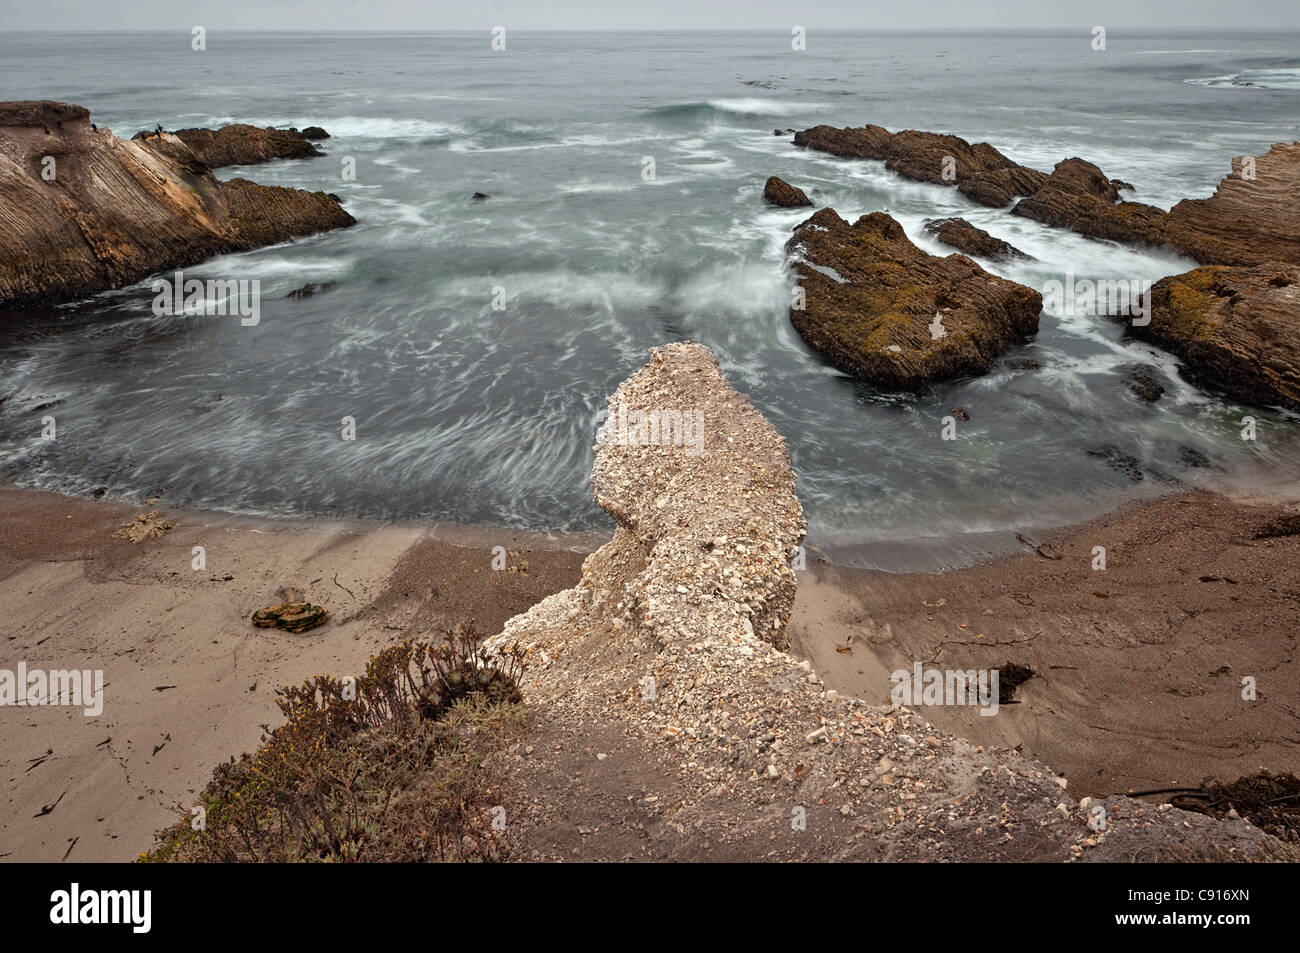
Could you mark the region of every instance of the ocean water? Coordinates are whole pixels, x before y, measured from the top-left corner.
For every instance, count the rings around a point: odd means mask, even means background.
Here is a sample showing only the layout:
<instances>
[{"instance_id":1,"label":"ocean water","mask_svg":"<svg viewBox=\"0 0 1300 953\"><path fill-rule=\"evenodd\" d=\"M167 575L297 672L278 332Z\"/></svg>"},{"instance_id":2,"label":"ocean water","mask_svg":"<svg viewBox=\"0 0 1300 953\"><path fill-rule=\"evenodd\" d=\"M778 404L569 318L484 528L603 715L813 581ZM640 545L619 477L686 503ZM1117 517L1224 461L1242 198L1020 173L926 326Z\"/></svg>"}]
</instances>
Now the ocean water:
<instances>
[{"instance_id":1,"label":"ocean water","mask_svg":"<svg viewBox=\"0 0 1300 953\"><path fill-rule=\"evenodd\" d=\"M789 440L813 543L849 554L892 541L960 541L1082 519L1135 497L1200 483L1300 472L1300 428L1294 415L1235 404L1187 383L1170 355L1125 338L1122 326L1094 316L1043 317L1039 334L986 375L900 396L843 376L804 346L790 324L784 242L806 211L772 209L760 194L767 175L780 174L847 218L885 208L930 252L948 253L921 230L925 219L960 214L1037 259L993 270L1037 288L1066 276L1152 280L1193 267L1187 259L1090 240L972 204L954 190L902 180L877 164L799 150L773 129L868 123L955 133L1042 169L1076 154L1138 187L1134 198L1162 206L1211 193L1234 156L1300 137L1300 34L1110 33L1107 51L1092 51L1089 32L841 33L812 31L802 52L783 33L509 33L505 52L481 34L208 34L206 52L191 51L189 34L0 34L0 98L76 101L116 133L240 122L325 126L327 157L219 171L218 175L339 193L358 226L189 268L185 277L260 279L261 324L250 328L226 316L153 316L148 283L0 323L0 475L21 485L264 514L423 519L565 531L608 527L587 487L596 422L611 389L645 362L650 346L690 339L714 348L727 375ZM1167 389L1155 405L1132 396L1124 374L1146 364ZM955 442L940 440L941 418L957 406L969 412ZM1241 440L1242 416L1257 418L1258 440ZM43 416L57 418L57 440L41 440ZM356 440L341 440L342 418L356 420ZM309 298L287 296L310 282L321 288Z\"/></svg>"}]
</instances>

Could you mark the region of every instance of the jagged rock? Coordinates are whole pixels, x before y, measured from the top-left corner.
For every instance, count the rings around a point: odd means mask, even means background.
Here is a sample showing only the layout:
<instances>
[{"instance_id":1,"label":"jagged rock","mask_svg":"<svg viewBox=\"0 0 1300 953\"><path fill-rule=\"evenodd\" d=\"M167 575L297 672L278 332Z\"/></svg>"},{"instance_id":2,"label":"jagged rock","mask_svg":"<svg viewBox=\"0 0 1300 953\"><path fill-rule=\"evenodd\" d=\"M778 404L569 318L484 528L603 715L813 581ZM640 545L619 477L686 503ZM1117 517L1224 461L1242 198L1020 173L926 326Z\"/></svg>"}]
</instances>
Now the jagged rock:
<instances>
[{"instance_id":1,"label":"jagged rock","mask_svg":"<svg viewBox=\"0 0 1300 953\"><path fill-rule=\"evenodd\" d=\"M882 160L888 168L908 178L935 184L957 187L975 201L994 207L1005 206L1016 196L1033 194L1047 178L1046 174L1016 164L987 143L971 144L960 137L905 129L895 134L877 125L841 129L823 125L795 133L794 145L825 151L838 156Z\"/></svg>"},{"instance_id":2,"label":"jagged rock","mask_svg":"<svg viewBox=\"0 0 1300 953\"><path fill-rule=\"evenodd\" d=\"M472 199L479 200L485 200L491 197L486 193L480 192L476 192L472 195Z\"/></svg>"},{"instance_id":3,"label":"jagged rock","mask_svg":"<svg viewBox=\"0 0 1300 953\"><path fill-rule=\"evenodd\" d=\"M217 255L285 241L293 237L354 224L354 219L325 193L261 186L241 179L222 184L179 138L167 133L124 142L107 129L91 129L88 110L68 103L0 103L0 310L64 301L129 284L161 270L184 267ZM52 181L41 176L47 166L55 171Z\"/></svg>"},{"instance_id":4,"label":"jagged rock","mask_svg":"<svg viewBox=\"0 0 1300 953\"><path fill-rule=\"evenodd\" d=\"M988 273L965 255L932 256L913 245L898 222L883 211L864 216L851 226L833 210L826 207L798 226L787 247L794 257L793 268L805 293L805 308L792 307L791 320L806 343L842 370L887 388L914 388L935 380L986 372L1001 353L1037 330L1043 297L1035 290Z\"/></svg>"},{"instance_id":5,"label":"jagged rock","mask_svg":"<svg viewBox=\"0 0 1300 953\"><path fill-rule=\"evenodd\" d=\"M244 249L260 247L334 228L355 224L355 220L341 208L337 199L329 194L282 187L261 185L242 178L226 181L222 187L222 196L238 245Z\"/></svg>"},{"instance_id":6,"label":"jagged rock","mask_svg":"<svg viewBox=\"0 0 1300 953\"><path fill-rule=\"evenodd\" d=\"M961 218L946 218L928 221L924 228L941 242L967 254L998 260L1015 259L1029 260L1030 257L1005 241L998 239Z\"/></svg>"},{"instance_id":7,"label":"jagged rock","mask_svg":"<svg viewBox=\"0 0 1300 953\"><path fill-rule=\"evenodd\" d=\"M1252 267L1206 266L1156 282L1150 290L1151 320L1147 326L1131 326L1130 333L1179 355L1191 373L1243 401L1300 408L1300 265L1275 262Z\"/></svg>"},{"instance_id":8,"label":"jagged rock","mask_svg":"<svg viewBox=\"0 0 1300 953\"><path fill-rule=\"evenodd\" d=\"M310 126L300 131L304 139L312 141L318 141L330 138L330 134L324 129L318 126Z\"/></svg>"},{"instance_id":9,"label":"jagged rock","mask_svg":"<svg viewBox=\"0 0 1300 953\"><path fill-rule=\"evenodd\" d=\"M211 168L234 165L256 164L277 159L309 158L324 155L304 134L295 130L283 130L272 127L262 128L247 124L232 124L216 130L193 128L177 130L173 134L188 146L197 158ZM155 134L139 133L135 138L149 138Z\"/></svg>"},{"instance_id":10,"label":"jagged rock","mask_svg":"<svg viewBox=\"0 0 1300 953\"><path fill-rule=\"evenodd\" d=\"M1232 172L1221 180L1212 198L1180 201L1170 212L1165 237L1168 244L1203 264L1252 265L1274 260L1300 265L1300 142L1274 144L1267 153L1254 159L1254 179L1244 178L1243 171L1249 172L1245 157L1237 157L1232 164Z\"/></svg>"},{"instance_id":11,"label":"jagged rock","mask_svg":"<svg viewBox=\"0 0 1300 953\"><path fill-rule=\"evenodd\" d=\"M800 207L810 206L814 204L801 189L791 185L778 177L772 175L766 182L764 192L765 199L771 204L782 207Z\"/></svg>"},{"instance_id":12,"label":"jagged rock","mask_svg":"<svg viewBox=\"0 0 1300 953\"><path fill-rule=\"evenodd\" d=\"M328 613L324 608L305 602L288 602L257 610L252 617L253 625L259 627L277 627L293 633L300 633L321 625L328 619Z\"/></svg>"},{"instance_id":13,"label":"jagged rock","mask_svg":"<svg viewBox=\"0 0 1300 953\"><path fill-rule=\"evenodd\" d=\"M1158 246L1164 243L1163 234L1167 213L1158 208L1140 203L1119 201L1118 188L1094 165L1077 157L1059 162L1045 184L1033 195L1020 201L1012 210L1012 214L1054 226L1067 228L1089 237Z\"/></svg>"}]
</instances>

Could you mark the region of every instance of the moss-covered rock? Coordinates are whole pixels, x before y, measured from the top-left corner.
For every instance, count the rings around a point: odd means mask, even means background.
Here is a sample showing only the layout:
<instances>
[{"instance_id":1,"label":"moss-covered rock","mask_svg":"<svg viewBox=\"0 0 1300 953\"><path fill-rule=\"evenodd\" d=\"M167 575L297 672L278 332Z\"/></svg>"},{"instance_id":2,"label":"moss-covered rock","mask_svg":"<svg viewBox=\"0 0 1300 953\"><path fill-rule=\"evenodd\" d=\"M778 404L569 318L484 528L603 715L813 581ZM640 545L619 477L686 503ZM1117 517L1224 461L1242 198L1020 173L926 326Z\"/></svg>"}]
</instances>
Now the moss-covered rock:
<instances>
[{"instance_id":1,"label":"moss-covered rock","mask_svg":"<svg viewBox=\"0 0 1300 953\"><path fill-rule=\"evenodd\" d=\"M1151 289L1151 320L1148 325L1131 327L1131 333L1179 355L1192 375L1241 400L1253 403L1300 407L1300 265L1274 262L1252 267L1206 266L1160 280Z\"/></svg>"},{"instance_id":2,"label":"moss-covered rock","mask_svg":"<svg viewBox=\"0 0 1300 953\"><path fill-rule=\"evenodd\" d=\"M965 255L932 256L913 245L898 222L883 211L867 215L851 225L827 207L797 227L787 247L794 257L792 267L804 292L804 307L792 306L791 321L807 344L844 371L886 388L911 389L944 378L985 373L1005 350L1037 330L1043 300L1038 291L990 274Z\"/></svg>"}]
</instances>

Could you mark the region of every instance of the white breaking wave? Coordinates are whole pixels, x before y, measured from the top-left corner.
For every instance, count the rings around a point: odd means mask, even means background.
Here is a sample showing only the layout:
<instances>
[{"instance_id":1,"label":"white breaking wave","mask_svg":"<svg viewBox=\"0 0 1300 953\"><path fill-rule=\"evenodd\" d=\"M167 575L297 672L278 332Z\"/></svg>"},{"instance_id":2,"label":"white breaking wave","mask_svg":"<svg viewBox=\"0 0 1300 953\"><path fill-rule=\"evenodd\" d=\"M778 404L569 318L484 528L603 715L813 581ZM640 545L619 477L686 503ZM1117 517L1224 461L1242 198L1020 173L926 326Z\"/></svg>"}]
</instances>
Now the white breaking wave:
<instances>
[{"instance_id":1,"label":"white breaking wave","mask_svg":"<svg viewBox=\"0 0 1300 953\"><path fill-rule=\"evenodd\" d=\"M1300 68L1279 68L1273 69L1245 70L1240 72L1211 77L1189 78L1183 81L1190 85L1213 87L1251 88L1300 90Z\"/></svg>"},{"instance_id":2,"label":"white breaking wave","mask_svg":"<svg viewBox=\"0 0 1300 953\"><path fill-rule=\"evenodd\" d=\"M746 97L748 98L707 100L707 105L716 110L741 115L764 116L791 116L811 112L823 112L831 107L826 103L799 103Z\"/></svg>"},{"instance_id":3,"label":"white breaking wave","mask_svg":"<svg viewBox=\"0 0 1300 953\"><path fill-rule=\"evenodd\" d=\"M459 123L417 119L401 119L385 117L367 117L353 116L333 117L313 116L281 118L214 117L204 125L212 127L240 122L262 127L268 126L305 128L309 126L319 126L325 129L332 138L349 139L411 139L444 138L463 133L463 127Z\"/></svg>"}]
</instances>

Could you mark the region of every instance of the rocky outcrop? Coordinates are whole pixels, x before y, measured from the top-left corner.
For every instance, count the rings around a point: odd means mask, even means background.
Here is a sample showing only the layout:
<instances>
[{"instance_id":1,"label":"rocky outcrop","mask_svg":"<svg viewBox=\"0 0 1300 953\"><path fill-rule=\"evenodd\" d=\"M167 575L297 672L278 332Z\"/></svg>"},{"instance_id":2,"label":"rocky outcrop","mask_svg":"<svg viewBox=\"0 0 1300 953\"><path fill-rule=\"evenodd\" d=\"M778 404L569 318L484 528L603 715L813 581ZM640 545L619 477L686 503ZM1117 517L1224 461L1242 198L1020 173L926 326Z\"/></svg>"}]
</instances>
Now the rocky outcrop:
<instances>
[{"instance_id":1,"label":"rocky outcrop","mask_svg":"<svg viewBox=\"0 0 1300 953\"><path fill-rule=\"evenodd\" d=\"M187 266L218 254L247 250L315 232L355 224L336 199L324 193L262 186L240 179L222 184L179 138L166 133L124 142L107 129L92 127L87 109L65 103L0 103L0 310L69 300L138 281L155 272Z\"/></svg>"},{"instance_id":2,"label":"rocky outcrop","mask_svg":"<svg viewBox=\"0 0 1300 953\"><path fill-rule=\"evenodd\" d=\"M1017 196L1033 194L1047 179L1046 174L1016 164L987 143L971 144L960 137L913 130L892 133L880 126L841 129L823 125L796 133L794 145L828 152L841 157L866 158L884 161L887 168L905 177L929 183L955 187L979 203L993 207L1004 207Z\"/></svg>"},{"instance_id":3,"label":"rocky outcrop","mask_svg":"<svg viewBox=\"0 0 1300 953\"><path fill-rule=\"evenodd\" d=\"M772 175L766 182L764 190L764 197L771 204L782 207L804 207L810 206L814 204L801 189L791 185L778 177Z\"/></svg>"},{"instance_id":4,"label":"rocky outcrop","mask_svg":"<svg viewBox=\"0 0 1300 953\"><path fill-rule=\"evenodd\" d=\"M1222 180L1211 198L1181 201L1170 211L1164 237L1167 244L1203 264L1252 265L1274 260L1300 265L1300 142L1274 144L1265 155L1257 157L1238 157L1233 160L1231 173Z\"/></svg>"},{"instance_id":5,"label":"rocky outcrop","mask_svg":"<svg viewBox=\"0 0 1300 953\"><path fill-rule=\"evenodd\" d=\"M1234 158L1233 169L1210 198L1180 201L1170 212L1143 203L1124 201L1119 193L1133 190L1132 184L1107 177L1098 166L1077 157L1058 162L1050 176L1017 165L987 144L972 145L957 137L909 131L894 134L878 126L842 129L820 126L795 134L795 144L840 156L875 159L908 178L956 187L982 205L1003 206L1019 195L1012 214L1094 238L1171 249L1206 265L1236 266L1230 271L1200 269L1163 280L1153 288L1154 314L1150 325L1132 332L1179 354L1194 374L1247 402L1295 404L1296 326L1300 322L1286 265L1300 265L1300 142L1275 144L1264 156ZM977 229L944 223L933 227L941 240L974 254L994 257L998 249ZM807 341L846 368L856 363L846 355L843 332L833 336L808 318L795 319ZM843 314L832 324L856 328L852 335L858 353L877 328ZM850 287L830 296L841 303L861 293Z\"/></svg>"},{"instance_id":6,"label":"rocky outcrop","mask_svg":"<svg viewBox=\"0 0 1300 953\"><path fill-rule=\"evenodd\" d=\"M301 135L306 139L312 141L318 141L330 138L330 134L324 129L318 126L310 126L301 130Z\"/></svg>"},{"instance_id":7,"label":"rocky outcrop","mask_svg":"<svg viewBox=\"0 0 1300 953\"><path fill-rule=\"evenodd\" d=\"M1064 778L1012 750L975 745L932 727L908 707L874 705L827 690L809 662L798 662L783 650L796 581L789 562L805 532L786 444L750 402L729 387L710 351L696 344L675 344L654 349L650 363L616 390L597 450L592 480L596 502L616 521L614 539L585 560L579 583L509 620L486 644L488 653L521 649L527 665L521 686L543 743L500 757L509 788L527 792L514 808L513 826L535 859L573 856L574 801L600 800L589 814L591 843L607 843L610 859L635 858L643 838L652 838L661 856L722 859L1011 860L1131 859L1144 849L1187 840L1253 849L1274 841L1242 822L1223 822L1118 797L1104 801L1105 832L1090 829L1091 805L1068 797ZM698 440L686 446L630 438L628 430L666 411L699 413ZM628 831L628 804L647 817Z\"/></svg>"},{"instance_id":8,"label":"rocky outcrop","mask_svg":"<svg viewBox=\"0 0 1300 953\"><path fill-rule=\"evenodd\" d=\"M946 218L928 221L925 226L926 231L932 234L941 242L966 254L1001 261L1012 259L1029 260L1030 257L1005 241L997 238L961 218Z\"/></svg>"},{"instance_id":9,"label":"rocky outcrop","mask_svg":"<svg viewBox=\"0 0 1300 953\"><path fill-rule=\"evenodd\" d=\"M1163 236L1167 213L1153 206L1119 200L1119 184L1107 178L1096 165L1077 158L1071 158L1058 163L1052 174L1037 192L1017 203L1011 214L1074 231L1087 237L1158 246L1164 243Z\"/></svg>"},{"instance_id":10,"label":"rocky outcrop","mask_svg":"<svg viewBox=\"0 0 1300 953\"><path fill-rule=\"evenodd\" d=\"M804 292L804 308L792 307L791 320L806 343L842 370L885 388L912 389L936 380L986 372L1001 353L1037 330L1043 297L1035 290L993 275L964 255L932 256L913 245L898 222L883 211L864 216L851 225L827 207L797 227L787 247L793 257L792 267Z\"/></svg>"},{"instance_id":11,"label":"rocky outcrop","mask_svg":"<svg viewBox=\"0 0 1300 953\"><path fill-rule=\"evenodd\" d=\"M296 129L284 130L268 127L263 128L247 124L231 124L215 130L195 128L177 130L173 134L188 146L197 158L211 168L235 165L257 164L277 159L312 158L326 154L311 143L310 138L326 138L328 135L310 137ZM140 132L135 138L146 139L157 134ZM308 127L323 133L318 127Z\"/></svg>"},{"instance_id":12,"label":"rocky outcrop","mask_svg":"<svg viewBox=\"0 0 1300 953\"><path fill-rule=\"evenodd\" d=\"M744 397L729 388L711 352L699 346L672 345L654 350L652 361L642 372L620 385L610 401L610 415L601 431L591 481L595 501L618 524L612 541L587 559L577 592L584 610L605 618L614 629L657 648L702 638L730 643L750 637L784 649L788 643L786 624L794 601L795 579L790 565L805 529L786 443Z\"/></svg>"},{"instance_id":13,"label":"rocky outcrop","mask_svg":"<svg viewBox=\"0 0 1300 953\"><path fill-rule=\"evenodd\" d=\"M879 126L839 128L822 125L796 133L794 144L839 156L883 160L888 168L910 179L956 187L975 202L992 207L1004 207L1020 196L1012 214L1099 239L1170 248L1205 264L1251 265L1273 260L1300 264L1300 143L1277 143L1261 157L1238 157L1212 198L1180 201L1169 213L1155 206L1122 200L1119 192L1135 190L1131 183L1107 177L1096 165L1076 157L1059 162L1050 176L1017 164L986 143L972 145L960 137L908 130L894 134Z\"/></svg>"},{"instance_id":14,"label":"rocky outcrop","mask_svg":"<svg viewBox=\"0 0 1300 953\"><path fill-rule=\"evenodd\" d=\"M1300 265L1275 262L1251 267L1207 266L1161 280L1151 287L1151 323L1132 327L1129 332L1179 355L1190 372L1244 402L1300 408Z\"/></svg>"}]
</instances>

